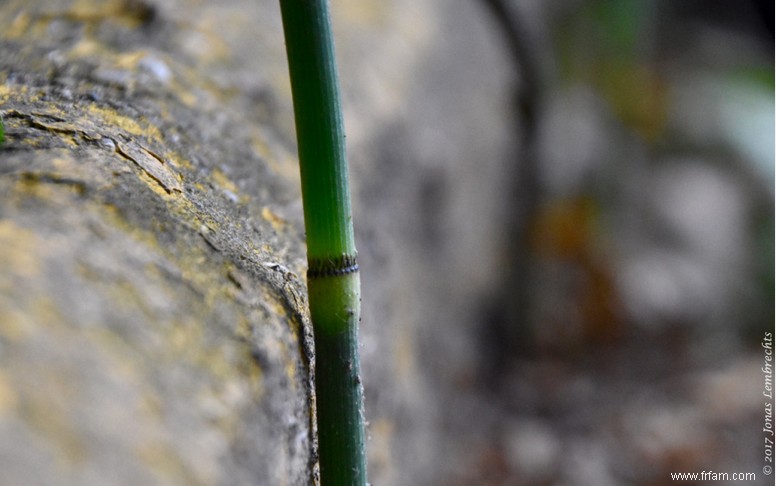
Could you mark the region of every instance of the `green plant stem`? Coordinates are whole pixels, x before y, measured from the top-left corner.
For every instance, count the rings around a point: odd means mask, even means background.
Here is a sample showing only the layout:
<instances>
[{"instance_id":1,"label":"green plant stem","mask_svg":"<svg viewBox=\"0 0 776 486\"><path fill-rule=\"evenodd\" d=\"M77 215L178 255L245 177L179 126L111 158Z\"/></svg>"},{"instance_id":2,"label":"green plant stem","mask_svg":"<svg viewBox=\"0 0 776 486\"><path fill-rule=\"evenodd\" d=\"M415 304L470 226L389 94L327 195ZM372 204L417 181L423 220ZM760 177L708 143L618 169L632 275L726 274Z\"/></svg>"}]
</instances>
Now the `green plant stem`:
<instances>
[{"instance_id":1,"label":"green plant stem","mask_svg":"<svg viewBox=\"0 0 776 486\"><path fill-rule=\"evenodd\" d=\"M280 0L294 105L308 253L308 287L311 317L315 335L317 416L321 481L323 486L367 484L364 438L363 393L359 377L358 328L360 309L360 285L352 220L344 135L328 4L327 0Z\"/></svg>"}]
</instances>

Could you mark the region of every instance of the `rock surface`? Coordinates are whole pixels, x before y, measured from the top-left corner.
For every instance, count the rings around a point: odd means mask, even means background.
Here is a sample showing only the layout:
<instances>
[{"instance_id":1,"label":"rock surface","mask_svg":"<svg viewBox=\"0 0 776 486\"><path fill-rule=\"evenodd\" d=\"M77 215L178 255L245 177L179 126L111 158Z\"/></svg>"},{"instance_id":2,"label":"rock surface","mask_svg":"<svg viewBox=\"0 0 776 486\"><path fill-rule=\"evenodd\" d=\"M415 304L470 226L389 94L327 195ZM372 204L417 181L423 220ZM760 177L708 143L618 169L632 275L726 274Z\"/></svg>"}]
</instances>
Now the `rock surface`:
<instances>
[{"instance_id":1,"label":"rock surface","mask_svg":"<svg viewBox=\"0 0 776 486\"><path fill-rule=\"evenodd\" d=\"M4 484L308 484L314 480L311 416L309 325L305 312L303 233L299 216L293 152L289 135L258 119L284 90L269 91L263 76L283 76L282 39L278 30L252 60L257 82L240 88L240 56L250 57L233 45L239 40L217 35L241 12L236 2L208 6L184 2L23 2L4 2L0 9L2 31L0 103L8 136L0 154L0 434L0 481ZM270 9L267 3L247 11L253 18ZM261 56L275 60L261 70Z\"/></svg>"}]
</instances>

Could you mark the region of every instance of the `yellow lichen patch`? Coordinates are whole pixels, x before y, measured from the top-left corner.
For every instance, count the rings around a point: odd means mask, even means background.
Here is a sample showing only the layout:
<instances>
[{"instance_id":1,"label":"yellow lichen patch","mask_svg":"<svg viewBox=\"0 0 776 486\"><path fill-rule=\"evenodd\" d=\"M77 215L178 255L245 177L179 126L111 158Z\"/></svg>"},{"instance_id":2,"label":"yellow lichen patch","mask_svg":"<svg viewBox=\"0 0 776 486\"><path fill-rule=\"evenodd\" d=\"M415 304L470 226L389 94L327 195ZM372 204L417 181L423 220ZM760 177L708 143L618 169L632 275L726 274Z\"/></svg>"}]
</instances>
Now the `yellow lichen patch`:
<instances>
[{"instance_id":1,"label":"yellow lichen patch","mask_svg":"<svg viewBox=\"0 0 776 486\"><path fill-rule=\"evenodd\" d=\"M164 412L164 405L161 399L158 395L151 393L144 393L137 397L137 406L138 410L143 416L155 418L163 417Z\"/></svg>"},{"instance_id":2,"label":"yellow lichen patch","mask_svg":"<svg viewBox=\"0 0 776 486\"><path fill-rule=\"evenodd\" d=\"M63 172L68 172L73 171L76 167L72 158L68 157L59 157L53 156L50 161L53 167L57 170Z\"/></svg>"},{"instance_id":3,"label":"yellow lichen patch","mask_svg":"<svg viewBox=\"0 0 776 486\"><path fill-rule=\"evenodd\" d=\"M244 355L240 362L239 368L242 375L247 377L251 387L254 397L260 397L263 392L263 371L260 365L251 353L252 344L245 347ZM243 341L249 343L254 342L253 325L247 315L240 315L235 326L235 335ZM255 313L253 319L256 320Z\"/></svg>"},{"instance_id":4,"label":"yellow lichen patch","mask_svg":"<svg viewBox=\"0 0 776 486\"><path fill-rule=\"evenodd\" d=\"M200 346L198 356L197 362L201 367L209 372L220 381L226 381L235 379L237 375L236 365L232 361L225 344L207 347Z\"/></svg>"},{"instance_id":5,"label":"yellow lichen patch","mask_svg":"<svg viewBox=\"0 0 776 486\"><path fill-rule=\"evenodd\" d=\"M155 317L148 303L142 294L143 290L128 281L119 281L109 285L105 285L104 290L105 296L113 302L115 310L120 311L127 311L145 315L149 320Z\"/></svg>"},{"instance_id":6,"label":"yellow lichen patch","mask_svg":"<svg viewBox=\"0 0 776 486\"><path fill-rule=\"evenodd\" d=\"M174 89L177 97L181 103L190 108L197 108L200 104L200 100L195 94L191 92L181 88L182 89Z\"/></svg>"},{"instance_id":7,"label":"yellow lichen patch","mask_svg":"<svg viewBox=\"0 0 776 486\"><path fill-rule=\"evenodd\" d=\"M286 221L273 212L270 208L265 206L262 210L261 215L264 220L270 223L274 230L278 232L282 231L285 227L287 223Z\"/></svg>"},{"instance_id":8,"label":"yellow lichen patch","mask_svg":"<svg viewBox=\"0 0 776 486\"><path fill-rule=\"evenodd\" d=\"M7 29L0 34L0 36L8 39L17 40L25 38L39 38L46 35L46 31L50 26L50 16L42 15L37 15L28 11L23 11L14 17Z\"/></svg>"},{"instance_id":9,"label":"yellow lichen patch","mask_svg":"<svg viewBox=\"0 0 776 486\"><path fill-rule=\"evenodd\" d=\"M82 463L88 456L86 444L72 420L64 404L73 402L74 389L72 380L56 369L52 369L44 371L38 369L35 375L38 387L20 396L19 407L25 417L28 424L47 438L47 442L56 446L57 459L65 465Z\"/></svg>"},{"instance_id":10,"label":"yellow lichen patch","mask_svg":"<svg viewBox=\"0 0 776 486\"><path fill-rule=\"evenodd\" d=\"M142 59L149 54L145 51L139 50L141 51L135 51L124 53L117 55L114 61L114 65L117 67L126 69L135 70Z\"/></svg>"},{"instance_id":11,"label":"yellow lichen patch","mask_svg":"<svg viewBox=\"0 0 776 486\"><path fill-rule=\"evenodd\" d=\"M34 102L39 101L44 94L44 91L36 88L32 88L26 85L9 84L0 84L0 102L6 103L9 102L18 102L19 100L23 100L27 102ZM8 72L0 71L0 81L7 82ZM5 113L17 111L15 110L1 110Z\"/></svg>"},{"instance_id":12,"label":"yellow lichen patch","mask_svg":"<svg viewBox=\"0 0 776 486\"><path fill-rule=\"evenodd\" d=\"M178 254L183 256L178 262L182 281L192 288L197 290L201 295L200 300L205 308L212 308L228 295L228 285L226 280L215 280L222 282L222 285L213 286L214 278L213 274L207 271L211 258L210 251L205 248L195 248L181 241L181 248ZM198 217L192 210L186 218L183 224L191 224L193 228L197 229L207 242L211 240L208 234L217 230L217 226L210 222L198 224L194 219ZM212 241L210 245L218 244Z\"/></svg>"},{"instance_id":13,"label":"yellow lichen patch","mask_svg":"<svg viewBox=\"0 0 776 486\"><path fill-rule=\"evenodd\" d=\"M212 176L217 185L235 194L237 194L239 190L235 184L219 169L217 168L212 172Z\"/></svg>"},{"instance_id":14,"label":"yellow lichen patch","mask_svg":"<svg viewBox=\"0 0 776 486\"><path fill-rule=\"evenodd\" d=\"M74 0L67 11L50 15L51 18L60 17L73 21L93 24L105 21L116 22L120 23L129 28L137 28L148 18L149 12L149 8L143 2L139 2L123 0Z\"/></svg>"},{"instance_id":15,"label":"yellow lichen patch","mask_svg":"<svg viewBox=\"0 0 776 486\"><path fill-rule=\"evenodd\" d=\"M136 361L137 357L137 351L127 339L114 331L103 327L94 326L89 328L86 334L90 342L95 344L95 348L105 352L100 355L107 361L104 370L105 375L111 377L114 381L133 385L142 386L142 378L139 377L137 365ZM139 396L138 400L147 398L144 396Z\"/></svg>"},{"instance_id":16,"label":"yellow lichen patch","mask_svg":"<svg viewBox=\"0 0 776 486\"><path fill-rule=\"evenodd\" d=\"M246 316L242 315L241 314L235 327L235 332L236 336L242 339L249 341L251 340L253 335L252 328L249 321Z\"/></svg>"},{"instance_id":17,"label":"yellow lichen patch","mask_svg":"<svg viewBox=\"0 0 776 486\"><path fill-rule=\"evenodd\" d=\"M3 275L18 276L28 278L33 278L38 274L40 269L39 242L37 236L28 230L19 226L15 222L8 220L0 220L0 256L0 267ZM0 283L4 283L4 278Z\"/></svg>"},{"instance_id":18,"label":"yellow lichen patch","mask_svg":"<svg viewBox=\"0 0 776 486\"><path fill-rule=\"evenodd\" d=\"M255 397L260 397L263 393L263 371L250 354L250 350L248 350L244 359L246 363L242 372L246 375L252 391Z\"/></svg>"},{"instance_id":19,"label":"yellow lichen patch","mask_svg":"<svg viewBox=\"0 0 776 486\"><path fill-rule=\"evenodd\" d=\"M193 349L199 349L203 341L203 330L201 326L191 320L187 320L187 322L177 323L170 328L165 340L169 346L170 350L176 353L184 354Z\"/></svg>"},{"instance_id":20,"label":"yellow lichen patch","mask_svg":"<svg viewBox=\"0 0 776 486\"><path fill-rule=\"evenodd\" d=\"M172 166L179 168L186 169L190 169L193 167L190 161L186 159L181 156L176 152L168 152L164 155L166 155L166 160L169 161Z\"/></svg>"},{"instance_id":21,"label":"yellow lichen patch","mask_svg":"<svg viewBox=\"0 0 776 486\"><path fill-rule=\"evenodd\" d=\"M165 341L172 352L185 358L195 365L215 378L214 382L225 385L212 392L215 397L221 401L231 405L237 404L246 394L242 387L238 390L228 388L226 385L247 379L251 392L255 397L262 393L262 370L250 356L250 350L246 348L245 357L238 356L231 352L232 347L227 343L216 345L207 345L204 335L204 329L197 320L187 319L183 322L176 323L166 336Z\"/></svg>"},{"instance_id":22,"label":"yellow lichen patch","mask_svg":"<svg viewBox=\"0 0 776 486\"><path fill-rule=\"evenodd\" d=\"M17 408L19 401L18 396L11 382L6 373L0 370L0 416L10 414Z\"/></svg>"},{"instance_id":23,"label":"yellow lichen patch","mask_svg":"<svg viewBox=\"0 0 776 486\"><path fill-rule=\"evenodd\" d=\"M6 305L0 302L0 308L4 308L0 313L0 336L12 343L17 343L23 340L37 331L38 327L30 315L18 309L9 309L10 305ZM7 289L2 288L4 293Z\"/></svg>"},{"instance_id":24,"label":"yellow lichen patch","mask_svg":"<svg viewBox=\"0 0 776 486\"><path fill-rule=\"evenodd\" d=\"M88 105L87 108L88 113L95 118L102 121L101 125L118 127L125 133L140 137L145 137L150 140L159 141L163 138L160 131L156 126L149 124L142 124L138 121L132 118L122 115L117 111L94 105Z\"/></svg>"},{"instance_id":25,"label":"yellow lichen patch","mask_svg":"<svg viewBox=\"0 0 776 486\"><path fill-rule=\"evenodd\" d=\"M96 16L106 17L113 14L120 9L122 3L126 3L126 0L74 0L68 11L68 15L72 17L87 19L93 18Z\"/></svg>"},{"instance_id":26,"label":"yellow lichen patch","mask_svg":"<svg viewBox=\"0 0 776 486\"><path fill-rule=\"evenodd\" d=\"M198 182L193 182L193 187L197 189L197 190L201 192L205 192L209 190L208 189L203 183L196 181Z\"/></svg>"},{"instance_id":27,"label":"yellow lichen patch","mask_svg":"<svg viewBox=\"0 0 776 486\"><path fill-rule=\"evenodd\" d=\"M68 55L71 59L86 58L93 58L97 54L105 51L105 47L92 39L86 38L82 38L68 51Z\"/></svg>"},{"instance_id":28,"label":"yellow lichen patch","mask_svg":"<svg viewBox=\"0 0 776 486\"><path fill-rule=\"evenodd\" d=\"M215 478L204 478L195 476L195 472L187 465L183 461L174 448L159 442L145 443L139 446L133 451L133 455L149 468L156 476L164 479L163 483L171 482L172 483L188 484L195 486L215 483ZM203 474L203 467L196 467L196 473Z\"/></svg>"},{"instance_id":29,"label":"yellow lichen patch","mask_svg":"<svg viewBox=\"0 0 776 486\"><path fill-rule=\"evenodd\" d=\"M29 308L33 309L32 316L32 320L38 325L44 325L50 329L56 326L61 326L63 320L58 306L49 296L39 295L32 299Z\"/></svg>"},{"instance_id":30,"label":"yellow lichen patch","mask_svg":"<svg viewBox=\"0 0 776 486\"><path fill-rule=\"evenodd\" d=\"M117 207L109 204L99 205L102 217L105 218L106 226L122 230L126 233L131 235L138 244L145 245L149 251L158 249L159 245L158 241L154 235L150 232L142 230L129 224L123 217Z\"/></svg>"},{"instance_id":31,"label":"yellow lichen patch","mask_svg":"<svg viewBox=\"0 0 776 486\"><path fill-rule=\"evenodd\" d=\"M25 34L29 32L32 19L28 12L20 12L13 20L10 26L4 31L4 37L8 39L19 39Z\"/></svg>"},{"instance_id":32,"label":"yellow lichen patch","mask_svg":"<svg viewBox=\"0 0 776 486\"><path fill-rule=\"evenodd\" d=\"M215 183L230 200L234 202L247 202L248 196L239 196L239 189L220 169L215 169L211 174L212 177Z\"/></svg>"},{"instance_id":33,"label":"yellow lichen patch","mask_svg":"<svg viewBox=\"0 0 776 486\"><path fill-rule=\"evenodd\" d=\"M33 176L31 177L23 177L19 179L13 187L14 196L19 199L35 198L54 201L61 201L58 197L57 191L61 192L61 188L56 188L50 184L40 184L39 180Z\"/></svg>"},{"instance_id":34,"label":"yellow lichen patch","mask_svg":"<svg viewBox=\"0 0 776 486\"><path fill-rule=\"evenodd\" d=\"M297 378L297 364L296 360L292 358L286 349L283 355L286 362L286 368L285 366L286 375L289 379L289 383L296 384L298 383Z\"/></svg>"},{"instance_id":35,"label":"yellow lichen patch","mask_svg":"<svg viewBox=\"0 0 776 486\"><path fill-rule=\"evenodd\" d=\"M273 315L276 315L282 318L286 318L287 316L286 308L283 305L267 288L263 288L262 295L262 302Z\"/></svg>"},{"instance_id":36,"label":"yellow lichen patch","mask_svg":"<svg viewBox=\"0 0 776 486\"><path fill-rule=\"evenodd\" d=\"M266 140L255 135L251 137L250 143L251 147L255 153L266 159L272 159L270 150L269 145Z\"/></svg>"},{"instance_id":37,"label":"yellow lichen patch","mask_svg":"<svg viewBox=\"0 0 776 486\"><path fill-rule=\"evenodd\" d=\"M5 84L0 84L0 101L7 102L12 95L16 96L18 94L18 90L27 88L24 86L17 86L13 89L9 86Z\"/></svg>"}]
</instances>

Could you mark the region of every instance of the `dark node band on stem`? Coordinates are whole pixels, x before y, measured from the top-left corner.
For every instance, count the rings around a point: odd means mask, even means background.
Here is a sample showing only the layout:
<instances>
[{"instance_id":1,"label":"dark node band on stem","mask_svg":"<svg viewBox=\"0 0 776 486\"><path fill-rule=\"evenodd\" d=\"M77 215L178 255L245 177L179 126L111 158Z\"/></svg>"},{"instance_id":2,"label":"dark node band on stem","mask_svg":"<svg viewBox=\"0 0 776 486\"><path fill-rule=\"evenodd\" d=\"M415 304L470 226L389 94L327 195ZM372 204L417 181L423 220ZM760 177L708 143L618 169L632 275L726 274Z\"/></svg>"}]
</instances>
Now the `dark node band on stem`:
<instances>
[{"instance_id":1,"label":"dark node band on stem","mask_svg":"<svg viewBox=\"0 0 776 486\"><path fill-rule=\"evenodd\" d=\"M351 274L359 271L356 254L351 255L343 254L338 257L323 259L313 259L308 262L309 267L307 273L307 279L339 276Z\"/></svg>"}]
</instances>

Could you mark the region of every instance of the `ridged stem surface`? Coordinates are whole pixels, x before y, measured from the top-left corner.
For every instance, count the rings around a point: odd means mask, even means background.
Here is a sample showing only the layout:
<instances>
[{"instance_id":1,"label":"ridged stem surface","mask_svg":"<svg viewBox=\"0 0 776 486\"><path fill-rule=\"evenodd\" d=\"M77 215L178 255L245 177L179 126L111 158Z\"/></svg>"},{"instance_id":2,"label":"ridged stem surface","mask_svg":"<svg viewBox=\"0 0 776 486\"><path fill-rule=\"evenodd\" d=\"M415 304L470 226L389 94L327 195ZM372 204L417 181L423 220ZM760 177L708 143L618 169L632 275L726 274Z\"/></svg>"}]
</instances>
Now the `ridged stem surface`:
<instances>
[{"instance_id":1,"label":"ridged stem surface","mask_svg":"<svg viewBox=\"0 0 776 486\"><path fill-rule=\"evenodd\" d=\"M353 230L344 134L328 4L326 0L280 0L294 105L308 253L308 287L311 318L315 335L317 416L321 481L323 486L365 486L367 478L364 439L363 392L359 376L358 329L360 310L360 284Z\"/></svg>"}]
</instances>

